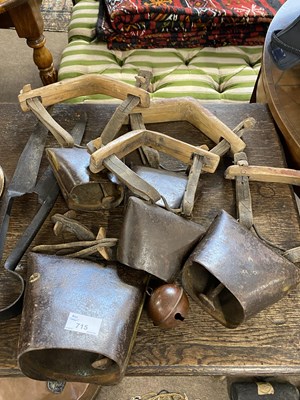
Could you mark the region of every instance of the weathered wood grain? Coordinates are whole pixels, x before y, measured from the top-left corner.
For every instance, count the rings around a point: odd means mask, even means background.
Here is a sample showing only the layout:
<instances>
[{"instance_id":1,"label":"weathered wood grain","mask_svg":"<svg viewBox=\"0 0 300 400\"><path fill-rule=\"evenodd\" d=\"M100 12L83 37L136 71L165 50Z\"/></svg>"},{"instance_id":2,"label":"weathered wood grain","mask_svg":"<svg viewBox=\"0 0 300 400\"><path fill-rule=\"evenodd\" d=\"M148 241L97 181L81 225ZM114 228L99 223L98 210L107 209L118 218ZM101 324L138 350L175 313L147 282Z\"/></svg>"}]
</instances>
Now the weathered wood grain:
<instances>
[{"instance_id":1,"label":"weathered wood grain","mask_svg":"<svg viewBox=\"0 0 300 400\"><path fill-rule=\"evenodd\" d=\"M225 178L230 179L234 179L237 177L249 177L249 180L263 182L285 183L297 186L300 186L300 171L292 169L286 168L281 168L261 166L240 166L237 165L228 167L225 173Z\"/></svg>"},{"instance_id":2,"label":"weathered wood grain","mask_svg":"<svg viewBox=\"0 0 300 400\"><path fill-rule=\"evenodd\" d=\"M202 308L190 299L190 313L180 327L170 331L165 331L155 327L144 312L141 319L136 340L127 371L127 375L189 375L198 374L253 375L300 374L300 296L299 289L295 289L276 304L263 311L236 329L230 330L222 326L202 310ZM285 184L250 182L254 222L261 236L284 249L300 246L299 217L293 195L292 187ZM261 165L279 167L285 167L284 155L269 112L265 106L257 104L225 105L215 105L204 105L216 116L233 128L244 118L254 116L257 121L256 127L244 133L243 138L247 146L245 150L250 165ZM236 217L235 190L235 182L224 178L224 171L233 161L229 155L222 158L215 174L201 174L192 219L207 227L220 209L224 209L232 215ZM35 117L27 113L23 114L16 105L2 104L0 110L0 116L2 123L0 150L0 161L7 179L11 177L18 157L35 123ZM88 114L87 132L84 138L85 143L97 136L99 131L104 127L115 109L113 105L102 106L86 105L61 105L55 107L53 116L69 132L76 120L76 110L85 109ZM6 322L0 322L0 375L20 375L16 360L19 329L19 317ZM34 213L37 198L33 195L27 195L15 202L5 250L5 257ZM123 216L123 205L113 210L88 213L78 213L77 218L96 234L100 225L107 228L107 237L118 237ZM194 145L205 143L211 148L215 145L194 127L186 122L170 122L158 124L146 124L146 128L166 134L170 133L177 139L185 140ZM52 231L53 225L49 217L32 244L61 243L62 236L55 236ZM67 212L67 206L60 195L51 215ZM163 154L161 163L167 166L174 166L174 160ZM134 153L129 161L139 160L139 156ZM70 239L70 233L64 231L64 240ZM49 145L53 146L54 140L49 134ZM26 267L26 254L22 261L22 267ZM131 128L124 126L123 133ZM5 290L1 285L1 297ZM42 166L48 165L46 158Z\"/></svg>"},{"instance_id":3,"label":"weathered wood grain","mask_svg":"<svg viewBox=\"0 0 300 400\"><path fill-rule=\"evenodd\" d=\"M204 162L203 163L203 171L214 173L218 165L220 157L216 154L207 151L201 146L192 146L184 141L180 141L169 136L156 132L148 130L138 130L136 131L131 131L112 141L95 151L90 158L90 170L94 173L100 172L104 168L103 164L105 159L113 154L120 158L122 158L143 145L150 146L167 154L187 164L192 164L192 160L193 154L198 154L203 157Z\"/></svg>"},{"instance_id":4,"label":"weathered wood grain","mask_svg":"<svg viewBox=\"0 0 300 400\"><path fill-rule=\"evenodd\" d=\"M23 111L30 111L26 101L31 98L38 97L42 98L42 104L46 107L73 98L89 94L105 94L117 99L121 99L124 100L129 93L139 98L141 107L149 107L150 99L149 93L142 89L106 76L97 74L87 74L79 77L66 79L62 81L54 83L49 86L32 89L30 85L25 85L18 96L21 107Z\"/></svg>"}]
</instances>

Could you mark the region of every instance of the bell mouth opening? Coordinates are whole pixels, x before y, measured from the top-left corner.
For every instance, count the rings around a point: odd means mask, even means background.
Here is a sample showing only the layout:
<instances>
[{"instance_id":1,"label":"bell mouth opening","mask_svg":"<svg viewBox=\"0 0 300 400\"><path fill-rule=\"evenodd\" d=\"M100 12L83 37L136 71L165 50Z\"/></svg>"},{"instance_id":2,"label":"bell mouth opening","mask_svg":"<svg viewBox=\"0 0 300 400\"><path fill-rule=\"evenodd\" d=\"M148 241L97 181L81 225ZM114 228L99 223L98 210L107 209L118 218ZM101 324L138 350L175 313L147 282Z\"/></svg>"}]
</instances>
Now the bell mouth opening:
<instances>
[{"instance_id":1,"label":"bell mouth opening","mask_svg":"<svg viewBox=\"0 0 300 400\"><path fill-rule=\"evenodd\" d=\"M183 274L183 285L185 289L197 303L198 303L211 315L223 325L229 328L235 328L244 321L244 311L239 301L226 286L213 275L203 266L203 265L193 262L185 267Z\"/></svg>"},{"instance_id":2,"label":"bell mouth opening","mask_svg":"<svg viewBox=\"0 0 300 400\"><path fill-rule=\"evenodd\" d=\"M31 378L39 380L59 380L85 382L88 380L95 382L101 377L101 384L109 383L109 380L119 375L120 371L117 363L110 359L93 352L70 349L52 348L54 349L32 350L27 351L19 356L19 366L24 374ZM106 361L101 363L101 360Z\"/></svg>"}]
</instances>

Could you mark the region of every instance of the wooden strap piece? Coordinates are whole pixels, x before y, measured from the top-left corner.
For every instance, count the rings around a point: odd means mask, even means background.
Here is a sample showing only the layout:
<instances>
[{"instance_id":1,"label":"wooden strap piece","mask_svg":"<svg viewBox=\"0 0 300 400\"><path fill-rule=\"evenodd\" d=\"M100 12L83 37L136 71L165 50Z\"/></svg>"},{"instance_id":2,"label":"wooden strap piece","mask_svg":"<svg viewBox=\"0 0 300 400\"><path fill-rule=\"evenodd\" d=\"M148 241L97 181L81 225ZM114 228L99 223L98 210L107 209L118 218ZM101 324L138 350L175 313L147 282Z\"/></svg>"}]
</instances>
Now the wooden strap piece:
<instances>
[{"instance_id":1,"label":"wooden strap piece","mask_svg":"<svg viewBox=\"0 0 300 400\"><path fill-rule=\"evenodd\" d=\"M130 115L131 111L139 104L140 100L137 96L129 94L122 104L118 106L99 137L90 141L87 145L87 149L91 154L102 146L105 145L113 140L121 128L123 124L127 123L128 117L129 115L132 130L146 129L143 120L142 114L138 113ZM157 168L159 165L159 157L158 152L143 145L140 149L143 162L147 160L149 165ZM136 76L136 86L146 90L150 83L151 73L147 71L140 71L138 76Z\"/></svg>"},{"instance_id":2,"label":"wooden strap piece","mask_svg":"<svg viewBox=\"0 0 300 400\"><path fill-rule=\"evenodd\" d=\"M140 154L142 159L143 164L147 164L151 166L153 168L159 168L159 152L156 150L147 146L141 146L139 150L140 150ZM134 130L142 129L146 130L146 128L143 121L143 117L141 113L137 113L135 114L131 114L130 117L131 128Z\"/></svg>"},{"instance_id":3,"label":"wooden strap piece","mask_svg":"<svg viewBox=\"0 0 300 400\"><path fill-rule=\"evenodd\" d=\"M253 117L249 117L240 122L233 130L233 131L238 137L242 137L246 131L253 128L256 122L254 118ZM225 155L231 148L230 144L227 140L223 139L215 146L215 147L210 150L212 153L217 154L221 157Z\"/></svg>"},{"instance_id":4,"label":"wooden strap piece","mask_svg":"<svg viewBox=\"0 0 300 400\"><path fill-rule=\"evenodd\" d=\"M271 167L263 166L244 166L234 165L227 168L225 172L225 179L234 179L239 176L244 176L249 177L250 181L270 182L277 183L283 183L298 186L300 186L300 171L292 169Z\"/></svg>"},{"instance_id":5,"label":"wooden strap piece","mask_svg":"<svg viewBox=\"0 0 300 400\"><path fill-rule=\"evenodd\" d=\"M28 107L35 115L48 129L53 135L58 142L62 147L74 147L74 140L72 136L63 128L55 121L45 108L41 102L38 98L32 98L27 100Z\"/></svg>"},{"instance_id":6,"label":"wooden strap piece","mask_svg":"<svg viewBox=\"0 0 300 400\"><path fill-rule=\"evenodd\" d=\"M99 138L95 139L88 143L87 147L92 153L99 148L99 141L101 144L101 146L106 144L113 140L121 128L123 124L125 124L131 111L138 105L140 101L139 97L129 94L128 95L121 105L119 105L106 125L100 135L101 142ZM147 91L148 83L148 73L141 71L136 78L136 87L139 87ZM136 128L132 128L132 130L139 129L145 129L145 126Z\"/></svg>"},{"instance_id":7,"label":"wooden strap piece","mask_svg":"<svg viewBox=\"0 0 300 400\"><path fill-rule=\"evenodd\" d=\"M141 148L139 149L143 164L147 164L151 167L155 168L159 168L159 152L156 150L147 146L141 146ZM151 71L141 70L136 78L136 86L144 89L149 90L152 75ZM143 117L141 113L135 113L130 115L130 122L132 130L142 129L146 129L144 124Z\"/></svg>"},{"instance_id":8,"label":"wooden strap piece","mask_svg":"<svg viewBox=\"0 0 300 400\"><path fill-rule=\"evenodd\" d=\"M157 132L146 130L140 130L136 131L132 131L125 134L104 146L93 153L90 158L90 170L94 173L100 172L105 167L103 164L104 159L114 154L118 157L122 158L131 152L143 145L149 146L168 154L181 161L189 165L192 164L194 154L198 154L204 157L203 170L207 172L213 173L216 169L219 163L220 158L219 156L201 148L189 144Z\"/></svg>"},{"instance_id":9,"label":"wooden strap piece","mask_svg":"<svg viewBox=\"0 0 300 400\"><path fill-rule=\"evenodd\" d=\"M253 219L252 204L250 188L249 181L248 177L242 176L243 177L238 176L235 180L236 180L236 200L237 216L240 224L246 228L250 230L253 225ZM235 164L240 166L244 166L248 165L247 155L243 152L234 154L234 160Z\"/></svg>"},{"instance_id":10,"label":"wooden strap piece","mask_svg":"<svg viewBox=\"0 0 300 400\"><path fill-rule=\"evenodd\" d=\"M126 185L133 194L146 200L151 200L154 204L162 198L158 191L140 177L125 164L115 155L111 155L103 160L103 165L110 171L117 176L119 180Z\"/></svg>"},{"instance_id":11,"label":"wooden strap piece","mask_svg":"<svg viewBox=\"0 0 300 400\"><path fill-rule=\"evenodd\" d=\"M128 116L133 109L138 105L140 100L138 96L128 95L126 99L118 106L110 119L106 125L100 136L103 145L105 145L113 140L125 122Z\"/></svg>"},{"instance_id":12,"label":"wooden strap piece","mask_svg":"<svg viewBox=\"0 0 300 400\"><path fill-rule=\"evenodd\" d=\"M139 98L140 107L149 107L150 103L150 97L148 92L142 89L106 76L97 74L88 74L77 77L68 79L35 89L31 89L30 85L25 85L18 96L20 104L23 111L29 111L27 100L34 97L40 97L44 106L46 107L73 98L81 96L97 94L104 94L118 99L125 100L129 94L133 95Z\"/></svg>"},{"instance_id":13,"label":"wooden strap piece","mask_svg":"<svg viewBox=\"0 0 300 400\"><path fill-rule=\"evenodd\" d=\"M207 109L200 104L200 102L192 98L174 98L172 99L167 99L152 101L149 108L143 108L138 107L131 112L142 112L145 124L149 123L153 123L177 121L187 121L193 125L211 139L214 143L218 143L225 138L230 145L233 153L241 151L247 146L242 139L237 136L231 129Z\"/></svg>"},{"instance_id":14,"label":"wooden strap piece","mask_svg":"<svg viewBox=\"0 0 300 400\"><path fill-rule=\"evenodd\" d=\"M195 154L193 160L192 166L191 166L185 191L182 202L182 215L187 216L191 216L194 205L195 200L195 196L198 185L199 180L203 164L203 156L199 155L200 154Z\"/></svg>"},{"instance_id":15,"label":"wooden strap piece","mask_svg":"<svg viewBox=\"0 0 300 400\"><path fill-rule=\"evenodd\" d=\"M290 249L284 252L283 255L285 257L290 261L294 263L299 263L300 261L300 247L297 247Z\"/></svg>"}]
</instances>

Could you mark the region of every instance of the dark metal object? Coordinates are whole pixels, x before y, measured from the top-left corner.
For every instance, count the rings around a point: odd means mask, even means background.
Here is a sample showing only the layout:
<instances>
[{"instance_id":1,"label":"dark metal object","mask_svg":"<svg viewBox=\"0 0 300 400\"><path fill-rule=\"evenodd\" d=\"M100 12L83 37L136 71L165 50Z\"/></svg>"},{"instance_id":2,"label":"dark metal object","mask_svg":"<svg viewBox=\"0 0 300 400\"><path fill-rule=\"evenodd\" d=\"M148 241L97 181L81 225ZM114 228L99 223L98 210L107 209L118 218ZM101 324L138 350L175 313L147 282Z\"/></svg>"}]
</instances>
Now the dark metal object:
<instances>
[{"instance_id":1,"label":"dark metal object","mask_svg":"<svg viewBox=\"0 0 300 400\"><path fill-rule=\"evenodd\" d=\"M8 270L12 271L14 270L42 225L53 206L59 193L59 188L55 178L50 168L47 168L39 180L34 191L38 196L38 202L40 207L27 228L24 232L7 258L3 266Z\"/></svg>"},{"instance_id":2,"label":"dark metal object","mask_svg":"<svg viewBox=\"0 0 300 400\"><path fill-rule=\"evenodd\" d=\"M62 380L76 382L94 383L100 385L107 385L116 383L123 377L129 358L136 334L138 323L144 302L146 285L148 280L147 274L129 269L119 264L111 263L105 265L85 260L30 253L28 259L28 283L26 288L20 333L21 331L18 361L22 372L30 378L40 380Z\"/></svg>"},{"instance_id":3,"label":"dark metal object","mask_svg":"<svg viewBox=\"0 0 300 400\"><path fill-rule=\"evenodd\" d=\"M30 224L24 232L9 255L4 264L4 267L12 280L19 280L19 290L15 293L14 300L0 309L0 321L12 318L20 313L22 309L22 303L25 285L24 282L23 277L14 271L22 257L39 230L53 206L59 193L59 188L56 182L56 180L51 170L47 169L37 184L35 192L39 195L38 199L41 206L33 218ZM7 287L8 282L6 282L5 287Z\"/></svg>"},{"instance_id":4,"label":"dark metal object","mask_svg":"<svg viewBox=\"0 0 300 400\"><path fill-rule=\"evenodd\" d=\"M45 151L60 186L62 193L70 209L85 211L94 211L102 209L109 209L118 206L124 198L124 187L121 185L117 185L111 182L104 173L100 174L93 174L89 169L90 156L86 149L78 148L50 148Z\"/></svg>"},{"instance_id":5,"label":"dark metal object","mask_svg":"<svg viewBox=\"0 0 300 400\"><path fill-rule=\"evenodd\" d=\"M2 221L0 237L1 245L1 250L0 254L2 257L6 235L9 225L9 218L12 207L12 201L14 197L19 197L26 193L36 193L38 196L38 201L41 206L32 220L30 224L23 233L16 245L4 263L4 267L6 271L3 277L2 284L8 291L11 284L16 281L18 282L18 290L11 294L8 301L0 309L0 321L12 318L21 313L25 284L22 276L18 273L14 271L22 257L39 230L53 206L59 193L59 187L49 166L39 180L35 186L35 184L46 140L47 130L42 129L41 139L37 137L39 131L34 131L34 135L30 137L22 153L12 179L1 207L1 221ZM86 115L84 114L76 125L72 131L75 142L80 142L83 136L86 124ZM18 180L22 181L18 185ZM22 182L23 178L26 183Z\"/></svg>"},{"instance_id":6,"label":"dark metal object","mask_svg":"<svg viewBox=\"0 0 300 400\"><path fill-rule=\"evenodd\" d=\"M156 205L150 204L142 200L132 196L128 200L126 212L119 240L117 251L117 259L122 263L136 269L146 271L164 281L172 282L179 271L183 263L185 258L204 234L205 230L201 225L185 219Z\"/></svg>"},{"instance_id":7,"label":"dark metal object","mask_svg":"<svg viewBox=\"0 0 300 400\"><path fill-rule=\"evenodd\" d=\"M12 178L6 189L2 199L0 214L0 257L2 257L4 246L9 225L9 220L12 207L13 198L20 197L26 193L32 192L35 186L43 153L48 131L41 123L38 123L28 140L20 156Z\"/></svg>"},{"instance_id":8,"label":"dark metal object","mask_svg":"<svg viewBox=\"0 0 300 400\"><path fill-rule=\"evenodd\" d=\"M175 209L180 208L183 197L185 192L188 179L186 175L148 167L140 166L133 166L132 169L135 173L152 186L166 199L168 206ZM161 198L156 204L164 207L164 203Z\"/></svg>"},{"instance_id":9,"label":"dark metal object","mask_svg":"<svg viewBox=\"0 0 300 400\"><path fill-rule=\"evenodd\" d=\"M48 130L40 123L38 123L28 140L20 156L12 178L6 189L2 198L0 213L0 259L2 258L5 244L6 237L9 226L9 221L14 199L34 190L35 185L47 137ZM8 270L3 277L3 287L9 288L10 282L18 281L19 292L13 293L15 299L7 304L1 306L0 313L0 320L9 319L20 313L22 305L22 299L24 288L24 282L22 277L17 273L13 271L17 265L10 264Z\"/></svg>"},{"instance_id":10,"label":"dark metal object","mask_svg":"<svg viewBox=\"0 0 300 400\"><path fill-rule=\"evenodd\" d=\"M195 301L202 305L207 312L224 325L230 328L235 328L249 318L280 299L291 289L295 287L299 281L299 271L297 267L262 243L258 238L247 229L240 225L237 221L223 210L214 220L206 234L185 263L182 274L182 285Z\"/></svg>"},{"instance_id":11,"label":"dark metal object","mask_svg":"<svg viewBox=\"0 0 300 400\"><path fill-rule=\"evenodd\" d=\"M151 295L148 302L147 309L149 318L153 321L154 325L158 326L165 329L174 328L178 326L183 322L186 317L188 313L189 307L189 301L183 289L175 284L165 284L155 289Z\"/></svg>"},{"instance_id":12,"label":"dark metal object","mask_svg":"<svg viewBox=\"0 0 300 400\"><path fill-rule=\"evenodd\" d=\"M299 400L299 391L295 386L288 382L236 382L231 385L230 390L230 399L233 400Z\"/></svg>"}]
</instances>

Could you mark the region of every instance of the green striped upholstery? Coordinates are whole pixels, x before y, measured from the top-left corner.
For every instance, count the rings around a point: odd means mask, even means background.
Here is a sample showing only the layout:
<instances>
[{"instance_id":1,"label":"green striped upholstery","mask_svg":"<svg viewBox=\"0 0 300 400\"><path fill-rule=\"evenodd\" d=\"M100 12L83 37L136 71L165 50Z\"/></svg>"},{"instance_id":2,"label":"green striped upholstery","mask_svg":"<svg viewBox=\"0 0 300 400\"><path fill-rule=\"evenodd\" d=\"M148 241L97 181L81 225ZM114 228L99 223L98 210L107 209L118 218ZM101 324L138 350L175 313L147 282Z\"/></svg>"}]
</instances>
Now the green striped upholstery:
<instances>
[{"instance_id":1,"label":"green striped upholstery","mask_svg":"<svg viewBox=\"0 0 300 400\"><path fill-rule=\"evenodd\" d=\"M98 73L135 85L135 77L140 69L151 71L153 76L151 86L151 98L156 99L185 96L189 96L206 101L249 102L260 67L262 50L261 46L234 46L177 49L172 48L154 49L143 49L122 51L116 50L108 50L105 43L94 41L95 31L98 9L98 2L94 0L79 0L73 9L72 17L69 27L69 44L64 50L59 68L58 79L62 80L90 73ZM96 101L117 101L102 94L74 99L74 102L91 100Z\"/></svg>"}]
</instances>

